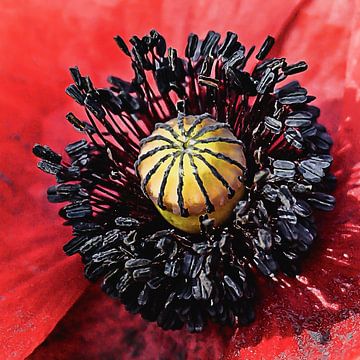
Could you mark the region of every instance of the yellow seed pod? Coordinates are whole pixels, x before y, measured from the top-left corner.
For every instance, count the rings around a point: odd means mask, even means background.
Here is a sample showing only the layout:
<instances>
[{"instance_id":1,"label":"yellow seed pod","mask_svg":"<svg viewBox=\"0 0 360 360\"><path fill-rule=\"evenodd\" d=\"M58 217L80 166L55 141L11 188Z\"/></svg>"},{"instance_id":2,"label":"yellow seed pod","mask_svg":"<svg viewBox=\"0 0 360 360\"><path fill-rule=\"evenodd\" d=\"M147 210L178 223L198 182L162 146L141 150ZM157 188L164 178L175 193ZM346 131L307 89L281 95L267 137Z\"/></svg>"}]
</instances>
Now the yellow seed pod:
<instances>
[{"instance_id":1,"label":"yellow seed pod","mask_svg":"<svg viewBox=\"0 0 360 360\"><path fill-rule=\"evenodd\" d=\"M189 233L198 233L200 229L199 215L209 214L209 218L214 219L214 225L217 226L227 220L238 201L243 197L244 191L243 176L246 166L242 143L232 133L227 124L216 122L207 114L197 116L179 116L165 123L157 124L152 134L141 141L140 153L135 165L136 171L140 178L143 191L152 201L162 216L175 227Z\"/></svg>"}]
</instances>

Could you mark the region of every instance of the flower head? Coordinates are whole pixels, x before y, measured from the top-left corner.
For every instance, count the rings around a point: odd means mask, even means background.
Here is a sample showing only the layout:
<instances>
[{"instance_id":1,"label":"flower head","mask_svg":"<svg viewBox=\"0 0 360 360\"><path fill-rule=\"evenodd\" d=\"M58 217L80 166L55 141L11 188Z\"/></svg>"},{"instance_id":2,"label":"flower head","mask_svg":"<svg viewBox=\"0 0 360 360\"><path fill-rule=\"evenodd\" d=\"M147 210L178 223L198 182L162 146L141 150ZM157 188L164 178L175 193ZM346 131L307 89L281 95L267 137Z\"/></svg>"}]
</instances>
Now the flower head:
<instances>
[{"instance_id":1,"label":"flower head","mask_svg":"<svg viewBox=\"0 0 360 360\"><path fill-rule=\"evenodd\" d=\"M275 41L269 35L256 54L253 46L247 52L235 33L229 32L222 42L218 33L210 31L202 41L194 33L189 36L184 59L172 48L167 48L165 40L156 30L141 38L131 37L131 50L119 36L115 37L117 45L130 59L134 77L130 82L114 76L109 76L110 88L96 88L89 77L82 76L78 68L70 68L74 83L65 90L75 101L84 107L88 120L81 120L70 112L66 119L78 130L89 137L66 146L67 160L46 146L36 145L33 152L40 158L39 168L56 176L58 184L48 189L49 202L69 202L59 213L73 229L74 238L63 248L68 255L81 254L85 267L85 276L91 280L103 279L102 288L108 294L121 300L130 312L136 313L166 329L180 328L185 324L190 331L201 331L208 320L230 325L248 323L254 319L253 302L255 287L254 267L273 280L279 270L291 276L299 273L298 263L310 247L317 235L313 214L314 209L333 210L335 199L329 194L334 188L336 178L328 172L333 158L329 154L332 142L324 127L318 123L319 109L309 104L315 99L296 80L277 86L292 75L308 69L304 61L289 65L284 58L267 57ZM257 63L250 72L247 65L254 53Z\"/></svg>"}]
</instances>

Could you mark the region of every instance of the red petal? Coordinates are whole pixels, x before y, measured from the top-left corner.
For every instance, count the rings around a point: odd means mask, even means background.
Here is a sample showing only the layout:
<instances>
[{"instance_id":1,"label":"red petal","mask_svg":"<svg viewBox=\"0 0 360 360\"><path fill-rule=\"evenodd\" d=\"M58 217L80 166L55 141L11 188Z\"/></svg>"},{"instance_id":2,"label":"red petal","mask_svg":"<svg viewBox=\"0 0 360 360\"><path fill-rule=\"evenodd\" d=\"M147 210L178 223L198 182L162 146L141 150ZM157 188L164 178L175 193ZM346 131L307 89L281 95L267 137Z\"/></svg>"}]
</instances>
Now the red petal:
<instances>
[{"instance_id":1,"label":"red petal","mask_svg":"<svg viewBox=\"0 0 360 360\"><path fill-rule=\"evenodd\" d=\"M64 315L67 310L77 299L81 290L86 286L83 282L80 274L77 270L76 261L68 259L64 259L56 263L50 268L45 271L39 270L34 266L33 272L38 274L20 274L31 276L29 280L18 283L18 286L2 293L2 300L0 306L0 311L2 315L2 323L0 327L0 357L3 359L15 358L13 359L22 359L31 352L38 343L43 341L55 325ZM70 291L64 291L64 284L69 286Z\"/></svg>"}]
</instances>

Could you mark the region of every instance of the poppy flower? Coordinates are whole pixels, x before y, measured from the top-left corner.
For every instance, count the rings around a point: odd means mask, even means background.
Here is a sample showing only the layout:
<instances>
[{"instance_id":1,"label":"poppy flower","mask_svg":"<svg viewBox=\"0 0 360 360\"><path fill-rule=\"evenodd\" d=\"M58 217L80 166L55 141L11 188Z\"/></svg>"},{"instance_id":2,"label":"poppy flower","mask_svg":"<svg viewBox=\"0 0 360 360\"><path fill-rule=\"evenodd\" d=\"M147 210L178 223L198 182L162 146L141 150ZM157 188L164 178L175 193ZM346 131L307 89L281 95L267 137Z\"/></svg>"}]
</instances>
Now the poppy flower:
<instances>
[{"instance_id":1,"label":"poppy flower","mask_svg":"<svg viewBox=\"0 0 360 360\"><path fill-rule=\"evenodd\" d=\"M328 356L356 357L358 345L358 261L355 249L357 237L358 183L356 106L359 83L356 58L358 48L357 31L359 20L355 2L346 5L303 2L298 1L285 8L281 2L269 2L258 11L256 4L231 2L219 10L216 5L203 4L194 9L188 4L177 5L164 2L154 2L150 8L135 2L125 6L116 2L83 4L67 7L55 2L49 5L34 2L5 6L3 29L4 39L2 45L11 59L3 61L4 88L10 89L3 98L4 120L2 126L3 139L1 192L4 205L1 210L4 250L1 259L7 274L2 279L2 313L6 315L1 330L1 343L5 358L22 358L28 355L47 337L45 342L32 354L32 358L96 358L162 356L197 354L201 358L222 357L271 358L282 355L291 358ZM318 97L317 104L322 110L321 121L327 126L335 141L333 152L335 170L338 180L336 210L328 215L318 215L320 237L306 262L302 275L294 279L280 277L278 285L259 278L261 299L257 307L257 320L251 325L239 328L234 332L212 326L199 335L165 333L137 317L127 315L119 305L101 295L82 280L80 262L75 258L64 258L61 249L67 230L62 229L57 218L43 196L44 185L51 182L35 173L30 150L34 142L49 143L54 148L61 148L70 140L77 140L70 129L58 120L69 111L76 111L74 106L66 100L61 90L68 84L62 69L76 62L82 70L95 75L93 79L100 84L107 75L116 71L124 78L129 74L123 58L104 39L119 33L128 38L134 33L144 34L151 28L156 28L178 49L184 48L188 31L204 33L211 27L224 34L229 28L240 34L244 44L259 44L269 32L279 41L271 55L284 56L294 62L303 57L309 64L310 70L299 77L302 83ZM177 25L168 15L177 12ZM26 23L28 31L23 33L19 23ZM24 61L22 54L27 54L29 61ZM53 101L42 101L46 96ZM87 344L81 350L78 344Z\"/></svg>"}]
</instances>

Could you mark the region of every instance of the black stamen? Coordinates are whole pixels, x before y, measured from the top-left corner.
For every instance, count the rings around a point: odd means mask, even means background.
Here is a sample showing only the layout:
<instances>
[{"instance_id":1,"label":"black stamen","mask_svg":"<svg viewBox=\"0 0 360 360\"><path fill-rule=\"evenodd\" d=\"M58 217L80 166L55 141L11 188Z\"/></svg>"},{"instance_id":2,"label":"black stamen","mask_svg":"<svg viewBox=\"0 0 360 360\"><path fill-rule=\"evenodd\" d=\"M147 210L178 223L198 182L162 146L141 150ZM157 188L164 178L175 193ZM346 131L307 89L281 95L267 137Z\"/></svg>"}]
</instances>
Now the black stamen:
<instances>
[{"instance_id":1,"label":"black stamen","mask_svg":"<svg viewBox=\"0 0 360 360\"><path fill-rule=\"evenodd\" d=\"M192 58L194 55L197 47L198 41L198 36L195 34L190 34L188 38L187 46L185 52L185 56L188 58Z\"/></svg>"},{"instance_id":2,"label":"black stamen","mask_svg":"<svg viewBox=\"0 0 360 360\"><path fill-rule=\"evenodd\" d=\"M114 37L114 39L119 47L126 55L130 57L131 56L130 51L129 51L127 46L123 39L118 35Z\"/></svg>"},{"instance_id":3,"label":"black stamen","mask_svg":"<svg viewBox=\"0 0 360 360\"><path fill-rule=\"evenodd\" d=\"M273 46L275 42L275 40L273 37L269 36L268 35L265 41L261 47L257 55L256 54L256 59L261 60L265 59L265 58L268 54Z\"/></svg>"}]
</instances>

